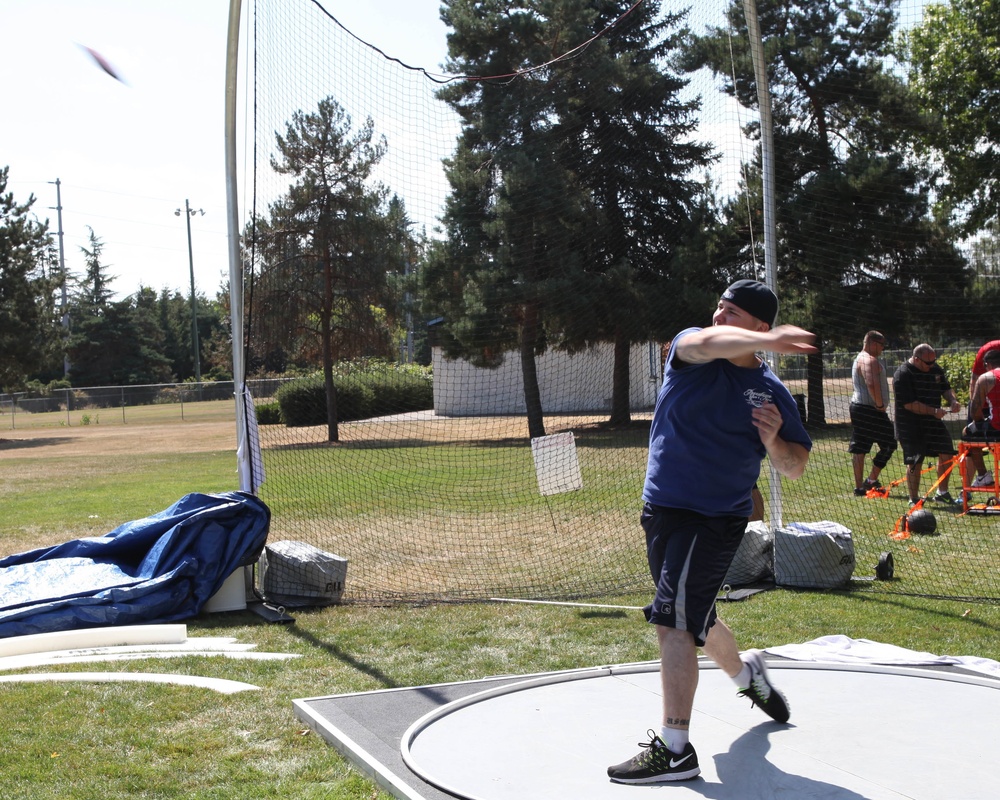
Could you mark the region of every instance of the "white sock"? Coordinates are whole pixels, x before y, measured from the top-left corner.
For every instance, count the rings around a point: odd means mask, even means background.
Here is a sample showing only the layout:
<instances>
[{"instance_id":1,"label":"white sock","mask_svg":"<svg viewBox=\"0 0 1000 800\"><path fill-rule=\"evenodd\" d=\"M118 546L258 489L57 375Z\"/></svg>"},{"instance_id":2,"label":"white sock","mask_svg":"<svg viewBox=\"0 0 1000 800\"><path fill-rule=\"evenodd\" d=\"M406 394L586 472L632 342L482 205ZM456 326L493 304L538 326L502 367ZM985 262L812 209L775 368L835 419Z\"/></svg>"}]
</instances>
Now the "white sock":
<instances>
[{"instance_id":1,"label":"white sock","mask_svg":"<svg viewBox=\"0 0 1000 800\"><path fill-rule=\"evenodd\" d=\"M741 690L749 687L751 682L752 674L750 667L744 662L741 672L731 678Z\"/></svg>"},{"instance_id":2,"label":"white sock","mask_svg":"<svg viewBox=\"0 0 1000 800\"><path fill-rule=\"evenodd\" d=\"M686 729L682 729L663 726L660 731L660 738L671 752L679 754L683 751L689 740L689 731Z\"/></svg>"}]
</instances>

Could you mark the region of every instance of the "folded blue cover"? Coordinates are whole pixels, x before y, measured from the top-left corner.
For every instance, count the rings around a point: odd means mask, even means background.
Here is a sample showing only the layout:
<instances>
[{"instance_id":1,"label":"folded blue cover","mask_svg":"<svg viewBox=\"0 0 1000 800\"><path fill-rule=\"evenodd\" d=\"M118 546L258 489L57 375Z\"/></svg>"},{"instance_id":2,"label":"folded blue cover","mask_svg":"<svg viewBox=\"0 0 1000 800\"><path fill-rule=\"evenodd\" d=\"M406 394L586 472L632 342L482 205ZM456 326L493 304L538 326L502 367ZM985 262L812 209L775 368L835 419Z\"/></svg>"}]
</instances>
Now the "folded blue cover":
<instances>
[{"instance_id":1,"label":"folded blue cover","mask_svg":"<svg viewBox=\"0 0 1000 800\"><path fill-rule=\"evenodd\" d=\"M265 546L271 513L264 503L249 493L232 492L217 494L190 493L165 510L146 518L127 522L104 536L85 538L0 559L0 638L81 628L168 622L194 617L237 568L254 563Z\"/></svg>"}]
</instances>

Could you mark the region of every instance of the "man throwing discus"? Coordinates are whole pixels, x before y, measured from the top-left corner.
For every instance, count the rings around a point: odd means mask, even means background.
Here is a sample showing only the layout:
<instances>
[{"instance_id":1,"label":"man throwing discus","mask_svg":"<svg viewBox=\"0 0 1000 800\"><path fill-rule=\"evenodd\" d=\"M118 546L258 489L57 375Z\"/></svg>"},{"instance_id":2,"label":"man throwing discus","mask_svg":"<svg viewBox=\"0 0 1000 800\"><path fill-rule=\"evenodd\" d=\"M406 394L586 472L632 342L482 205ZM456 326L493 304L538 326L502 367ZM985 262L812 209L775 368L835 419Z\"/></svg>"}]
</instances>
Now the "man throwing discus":
<instances>
[{"instance_id":1,"label":"man throwing discus","mask_svg":"<svg viewBox=\"0 0 1000 800\"><path fill-rule=\"evenodd\" d=\"M716 599L747 526L752 507L751 495L765 454L781 475L795 479L804 473L812 443L803 426L793 396L756 352L795 354L815 352L813 334L794 326L776 326L778 299L762 282L740 279L722 293L709 328L688 328L675 337L666 358L664 377L652 420L641 518L656 597L645 613L657 633L661 661L662 717L637 756L607 769L611 781L637 784L687 780L701 773L697 755L688 737L699 673L696 649L700 647L735 682L738 692L781 724L790 719L787 701L771 684L760 652L740 653L733 633L716 615Z\"/></svg>"}]
</instances>

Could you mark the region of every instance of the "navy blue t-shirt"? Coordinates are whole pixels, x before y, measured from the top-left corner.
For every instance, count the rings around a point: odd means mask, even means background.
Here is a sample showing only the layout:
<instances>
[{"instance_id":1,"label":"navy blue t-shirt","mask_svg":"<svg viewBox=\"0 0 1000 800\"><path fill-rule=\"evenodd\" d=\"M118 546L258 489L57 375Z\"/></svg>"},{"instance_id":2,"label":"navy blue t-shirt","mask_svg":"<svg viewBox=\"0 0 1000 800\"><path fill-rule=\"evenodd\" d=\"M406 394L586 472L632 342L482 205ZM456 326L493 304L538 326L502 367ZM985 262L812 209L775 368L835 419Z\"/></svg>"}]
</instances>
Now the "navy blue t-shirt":
<instances>
[{"instance_id":1,"label":"navy blue t-shirt","mask_svg":"<svg viewBox=\"0 0 1000 800\"><path fill-rule=\"evenodd\" d=\"M651 427L647 471L643 494L644 501L660 506L693 510L706 516L749 515L752 510L751 490L759 477L761 461L767 453L751 417L752 409L770 401L779 408L783 421L779 434L782 439L811 449L812 443L802 424L795 402L788 390L763 361L753 368L738 367L725 358L702 364L675 363L675 348L684 336L702 329L690 327L676 336L668 353L663 383L657 401Z\"/></svg>"}]
</instances>

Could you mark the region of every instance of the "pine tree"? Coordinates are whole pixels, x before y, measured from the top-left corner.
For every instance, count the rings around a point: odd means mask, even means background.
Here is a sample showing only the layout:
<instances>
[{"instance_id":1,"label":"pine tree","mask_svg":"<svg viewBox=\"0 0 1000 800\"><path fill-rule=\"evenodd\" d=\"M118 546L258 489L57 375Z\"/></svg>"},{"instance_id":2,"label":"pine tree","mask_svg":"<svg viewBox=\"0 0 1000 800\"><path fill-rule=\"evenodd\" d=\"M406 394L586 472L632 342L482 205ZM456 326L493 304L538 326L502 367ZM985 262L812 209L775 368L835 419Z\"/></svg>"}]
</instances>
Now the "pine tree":
<instances>
[{"instance_id":1,"label":"pine tree","mask_svg":"<svg viewBox=\"0 0 1000 800\"><path fill-rule=\"evenodd\" d=\"M23 385L26 379L40 370L46 354L58 340L58 331L53 318L53 294L57 283L45 272L46 254L52 243L46 224L40 222L30 214L35 198L31 195L25 204L16 202L12 193L6 193L9 168L4 166L0 171L0 388L12 391Z\"/></svg>"},{"instance_id":2,"label":"pine tree","mask_svg":"<svg viewBox=\"0 0 1000 800\"><path fill-rule=\"evenodd\" d=\"M629 422L629 346L664 332L665 322L689 319L708 302L674 259L676 247L695 232L689 224L704 189L693 175L711 162L710 146L692 141L698 103L678 99L687 82L667 70L668 57L680 41L675 31L683 15L659 16L659 3L634 4L620 0L555 0L493 4L454 0L444 5L443 17L455 30L449 40L452 72L500 77L456 82L439 92L462 117L463 127L456 153L445 169L452 188L444 216L447 241L431 248L424 278L426 308L444 319L444 352L494 367L512 350L520 354L530 437L544 435L535 357L551 347L572 353L599 342L615 342L611 422Z\"/></svg>"},{"instance_id":3,"label":"pine tree","mask_svg":"<svg viewBox=\"0 0 1000 800\"><path fill-rule=\"evenodd\" d=\"M965 266L948 230L930 215L928 169L907 148L908 139L924 125L908 86L888 68L896 26L895 0L854 0L838 5L819 0L758 0L757 8L772 100L777 218L776 252L783 322L792 322L813 331L825 346L855 347L875 319L889 337L904 336L919 325L923 336L941 335L955 320L947 305L960 303L965 283ZM734 0L727 11L728 28L713 28L693 38L683 65L692 70L708 66L720 80L724 90L749 109L757 106L757 94L742 1ZM745 278L763 260L751 238L745 196L729 206L729 274ZM808 420L814 427L825 423L822 353L808 356ZM760 158L742 192L760 198ZM746 133L759 139L759 125L752 123Z\"/></svg>"},{"instance_id":4,"label":"pine tree","mask_svg":"<svg viewBox=\"0 0 1000 800\"><path fill-rule=\"evenodd\" d=\"M563 7L572 39L586 41L599 31L609 31L573 58L553 65L553 84L559 95L561 156L589 196L587 272L597 276L599 289L593 295L597 315L569 314L563 327L563 345L576 347L596 341L612 341L615 347L611 424L629 423L630 345L651 339L666 340L686 324L703 324L706 310L715 299L706 257L697 262L678 258L679 248L699 234L705 189L699 177L714 160L711 145L695 140L700 100L680 98L688 82L668 67L683 42L681 28L686 12L661 14L658 0L635 6L626 0L578 0Z\"/></svg>"},{"instance_id":5,"label":"pine tree","mask_svg":"<svg viewBox=\"0 0 1000 800\"><path fill-rule=\"evenodd\" d=\"M339 440L334 367L339 360L389 353L390 339L384 311L388 304L387 273L399 270L401 251L394 243L385 187L368 184L373 170L386 151L384 138L376 138L371 118L354 131L351 119L333 98L325 98L312 113L296 112L277 141L278 156L272 159L272 169L292 179L288 192L270 205L268 218L254 221L262 252L254 328L267 336L268 320L280 321L281 337L257 343L269 358L297 358L307 363L322 362L327 402L328 440Z\"/></svg>"}]
</instances>

